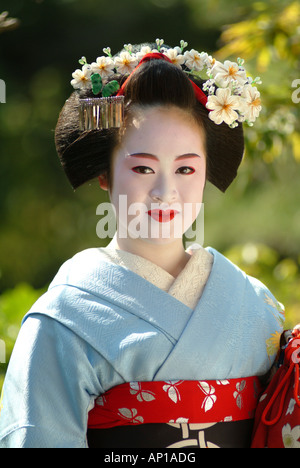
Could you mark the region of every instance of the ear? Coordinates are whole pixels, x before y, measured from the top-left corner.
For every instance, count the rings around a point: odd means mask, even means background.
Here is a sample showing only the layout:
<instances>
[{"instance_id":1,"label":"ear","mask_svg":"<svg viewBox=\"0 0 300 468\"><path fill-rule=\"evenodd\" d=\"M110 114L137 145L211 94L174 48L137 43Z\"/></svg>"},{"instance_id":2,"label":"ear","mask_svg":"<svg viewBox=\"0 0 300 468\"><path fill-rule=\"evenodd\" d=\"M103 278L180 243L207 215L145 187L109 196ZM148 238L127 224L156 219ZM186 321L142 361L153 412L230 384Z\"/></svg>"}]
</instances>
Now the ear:
<instances>
[{"instance_id":1,"label":"ear","mask_svg":"<svg viewBox=\"0 0 300 468\"><path fill-rule=\"evenodd\" d=\"M102 189L106 191L108 191L108 179L106 174L103 174L98 177L99 183L99 184L101 188Z\"/></svg>"}]
</instances>

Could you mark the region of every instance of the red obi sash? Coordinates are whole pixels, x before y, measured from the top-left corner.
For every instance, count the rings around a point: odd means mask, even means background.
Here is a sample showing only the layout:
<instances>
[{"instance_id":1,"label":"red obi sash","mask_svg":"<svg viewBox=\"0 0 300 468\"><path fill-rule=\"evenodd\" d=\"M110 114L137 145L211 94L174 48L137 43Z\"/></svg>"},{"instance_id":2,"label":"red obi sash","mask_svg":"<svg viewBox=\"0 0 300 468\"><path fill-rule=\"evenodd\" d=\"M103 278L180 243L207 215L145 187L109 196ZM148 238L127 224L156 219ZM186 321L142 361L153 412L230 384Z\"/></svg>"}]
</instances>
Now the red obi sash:
<instances>
[{"instance_id":1,"label":"red obi sash","mask_svg":"<svg viewBox=\"0 0 300 468\"><path fill-rule=\"evenodd\" d=\"M134 425L153 423L186 423L191 424L236 421L253 418L261 389L258 377L249 377L240 379L205 381L186 381L182 380L158 382L135 382L122 384L113 388L106 392L96 400L94 409L89 412L88 423L88 429L105 429L117 426Z\"/></svg>"}]
</instances>

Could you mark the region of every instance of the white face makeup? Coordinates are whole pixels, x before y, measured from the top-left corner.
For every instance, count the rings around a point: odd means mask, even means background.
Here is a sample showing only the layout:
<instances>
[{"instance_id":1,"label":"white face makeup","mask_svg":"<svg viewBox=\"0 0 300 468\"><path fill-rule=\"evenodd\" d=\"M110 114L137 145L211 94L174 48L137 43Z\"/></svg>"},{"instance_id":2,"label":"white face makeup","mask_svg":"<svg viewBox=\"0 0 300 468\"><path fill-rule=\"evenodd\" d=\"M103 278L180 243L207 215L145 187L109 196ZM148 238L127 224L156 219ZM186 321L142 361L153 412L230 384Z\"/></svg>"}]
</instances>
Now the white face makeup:
<instances>
[{"instance_id":1,"label":"white face makeup","mask_svg":"<svg viewBox=\"0 0 300 468\"><path fill-rule=\"evenodd\" d=\"M110 194L111 201L116 210L118 230L118 234L123 237L140 238L148 242L159 243L166 243L182 237L184 233L192 224L198 215L202 201L206 173L205 142L203 132L190 116L180 109L173 107L154 107L141 111L141 117L137 116L127 129L121 143L113 155L113 187Z\"/></svg>"}]
</instances>

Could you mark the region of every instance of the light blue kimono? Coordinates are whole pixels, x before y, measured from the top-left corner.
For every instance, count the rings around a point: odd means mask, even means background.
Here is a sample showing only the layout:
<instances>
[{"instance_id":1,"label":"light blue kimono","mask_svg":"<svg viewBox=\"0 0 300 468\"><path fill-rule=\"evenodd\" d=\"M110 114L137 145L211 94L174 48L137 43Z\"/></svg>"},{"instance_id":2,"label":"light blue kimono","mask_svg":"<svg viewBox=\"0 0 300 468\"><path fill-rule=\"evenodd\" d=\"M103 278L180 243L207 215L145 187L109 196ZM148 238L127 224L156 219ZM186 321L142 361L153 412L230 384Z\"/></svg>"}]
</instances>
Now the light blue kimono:
<instances>
[{"instance_id":1,"label":"light blue kimono","mask_svg":"<svg viewBox=\"0 0 300 468\"><path fill-rule=\"evenodd\" d=\"M265 286L255 279L248 276L214 249L208 248L214 257L213 267L199 303L194 310L126 268L102 260L98 249L90 249L78 254L63 265L46 293L33 306L24 319L10 362L4 385L3 404L0 419L0 448L11 447L55 447L82 448L87 447L86 437L88 412L94 405L95 398L113 386L131 381L200 380L228 379L265 374L271 366L277 349L270 352L269 340L277 337L282 331L282 312L276 300Z\"/></svg>"}]
</instances>

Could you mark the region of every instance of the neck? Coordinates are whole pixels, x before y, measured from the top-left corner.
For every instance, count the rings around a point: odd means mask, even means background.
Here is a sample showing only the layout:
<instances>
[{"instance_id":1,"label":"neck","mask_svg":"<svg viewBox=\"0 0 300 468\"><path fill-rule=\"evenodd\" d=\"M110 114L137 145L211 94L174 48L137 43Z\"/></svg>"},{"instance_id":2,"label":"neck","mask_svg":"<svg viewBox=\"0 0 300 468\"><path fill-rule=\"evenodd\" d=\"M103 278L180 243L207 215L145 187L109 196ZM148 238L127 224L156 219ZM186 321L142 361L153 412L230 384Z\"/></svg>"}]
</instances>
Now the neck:
<instances>
[{"instance_id":1,"label":"neck","mask_svg":"<svg viewBox=\"0 0 300 468\"><path fill-rule=\"evenodd\" d=\"M176 278L185 266L190 258L190 255L185 250L181 239L176 239L175 241L165 244L154 244L141 239L121 238L116 234L109 246L121 250L140 256L150 261L163 269Z\"/></svg>"}]
</instances>

